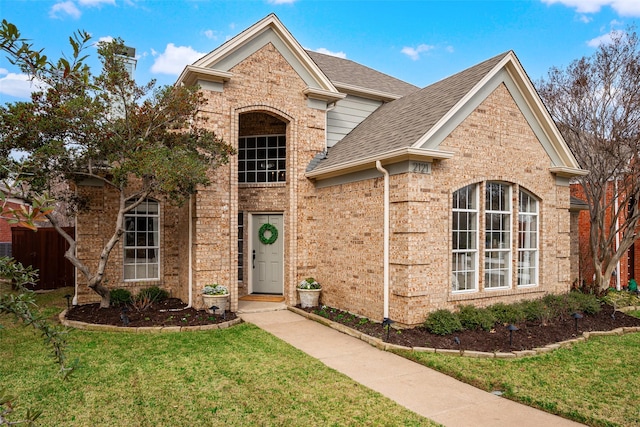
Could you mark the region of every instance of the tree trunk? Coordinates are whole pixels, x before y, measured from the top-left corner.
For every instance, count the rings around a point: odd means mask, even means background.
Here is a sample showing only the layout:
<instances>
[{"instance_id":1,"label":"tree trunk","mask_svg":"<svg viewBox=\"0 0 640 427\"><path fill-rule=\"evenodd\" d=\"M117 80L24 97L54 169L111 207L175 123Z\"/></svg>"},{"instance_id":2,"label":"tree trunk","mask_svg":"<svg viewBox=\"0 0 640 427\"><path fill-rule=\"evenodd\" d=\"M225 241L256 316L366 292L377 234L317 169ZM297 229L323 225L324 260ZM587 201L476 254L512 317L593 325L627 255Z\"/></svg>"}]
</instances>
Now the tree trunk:
<instances>
[{"instance_id":1,"label":"tree trunk","mask_svg":"<svg viewBox=\"0 0 640 427\"><path fill-rule=\"evenodd\" d=\"M98 280L95 276L92 280L93 283L88 286L101 296L100 308L110 308L110 290L102 284L102 280Z\"/></svg>"}]
</instances>

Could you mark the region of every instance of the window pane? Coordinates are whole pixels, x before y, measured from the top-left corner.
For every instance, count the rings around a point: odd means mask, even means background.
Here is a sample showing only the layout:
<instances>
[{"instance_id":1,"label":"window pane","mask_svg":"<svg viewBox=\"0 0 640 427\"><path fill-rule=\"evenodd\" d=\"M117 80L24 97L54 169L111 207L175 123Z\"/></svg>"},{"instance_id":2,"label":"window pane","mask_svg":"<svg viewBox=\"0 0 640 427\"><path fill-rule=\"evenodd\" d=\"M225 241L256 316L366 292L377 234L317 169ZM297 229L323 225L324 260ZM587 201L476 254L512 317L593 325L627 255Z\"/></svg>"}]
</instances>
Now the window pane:
<instances>
[{"instance_id":1,"label":"window pane","mask_svg":"<svg viewBox=\"0 0 640 427\"><path fill-rule=\"evenodd\" d=\"M538 201L530 194L522 190L519 192L519 204L520 212L518 216L518 261L517 272L518 286L532 286L537 284L538 280Z\"/></svg>"},{"instance_id":2,"label":"window pane","mask_svg":"<svg viewBox=\"0 0 640 427\"><path fill-rule=\"evenodd\" d=\"M239 171L249 172L239 176L239 182L282 182L286 181L286 137L283 135L271 135L267 136L247 137L239 137ZM241 160L246 158L248 161ZM266 171L267 173L259 172Z\"/></svg>"},{"instance_id":3,"label":"window pane","mask_svg":"<svg viewBox=\"0 0 640 427\"><path fill-rule=\"evenodd\" d=\"M494 182L487 182L485 189L485 242L484 265L485 269L484 282L485 289L511 287L511 235L510 186Z\"/></svg>"},{"instance_id":4,"label":"window pane","mask_svg":"<svg viewBox=\"0 0 640 427\"><path fill-rule=\"evenodd\" d=\"M146 200L125 216L125 225L128 231L125 233L124 242L123 272L125 280L132 280L155 279L159 278L159 251L158 247L159 241L159 204L152 200Z\"/></svg>"},{"instance_id":5,"label":"window pane","mask_svg":"<svg viewBox=\"0 0 640 427\"><path fill-rule=\"evenodd\" d=\"M454 192L452 203L453 207L452 218L452 291L458 291L475 290L477 281L476 276L477 220L475 189L476 185L470 185Z\"/></svg>"}]
</instances>

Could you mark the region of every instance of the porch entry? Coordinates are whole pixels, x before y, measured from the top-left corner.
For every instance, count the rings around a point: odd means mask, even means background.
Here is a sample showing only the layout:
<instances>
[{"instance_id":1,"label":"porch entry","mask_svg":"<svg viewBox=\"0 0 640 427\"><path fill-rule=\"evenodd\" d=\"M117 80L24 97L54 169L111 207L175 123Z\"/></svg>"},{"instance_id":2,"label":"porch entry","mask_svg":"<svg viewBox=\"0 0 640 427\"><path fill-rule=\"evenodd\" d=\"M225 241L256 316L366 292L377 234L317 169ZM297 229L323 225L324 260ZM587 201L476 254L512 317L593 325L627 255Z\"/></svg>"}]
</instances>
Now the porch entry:
<instances>
[{"instance_id":1,"label":"porch entry","mask_svg":"<svg viewBox=\"0 0 640 427\"><path fill-rule=\"evenodd\" d=\"M282 295L284 287L283 276L283 258L284 238L283 215L279 214L252 214L252 249L251 253L252 279L252 294L275 294Z\"/></svg>"}]
</instances>

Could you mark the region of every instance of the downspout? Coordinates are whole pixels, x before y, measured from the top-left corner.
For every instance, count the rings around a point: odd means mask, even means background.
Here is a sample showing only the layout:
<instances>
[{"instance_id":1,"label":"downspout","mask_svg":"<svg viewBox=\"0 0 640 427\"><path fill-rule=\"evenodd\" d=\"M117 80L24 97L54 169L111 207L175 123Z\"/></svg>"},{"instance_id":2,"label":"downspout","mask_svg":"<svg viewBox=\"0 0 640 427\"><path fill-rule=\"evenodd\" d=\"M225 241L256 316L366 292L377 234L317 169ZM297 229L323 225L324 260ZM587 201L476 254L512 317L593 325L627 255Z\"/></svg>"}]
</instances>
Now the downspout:
<instances>
[{"instance_id":1,"label":"downspout","mask_svg":"<svg viewBox=\"0 0 640 427\"><path fill-rule=\"evenodd\" d=\"M384 216L383 220L384 224L383 245L383 273L384 277L383 306L383 316L386 323L389 319L389 206L390 202L389 191L389 174L387 170L383 168L381 162L377 159L376 164L376 169L384 175Z\"/></svg>"},{"instance_id":2,"label":"downspout","mask_svg":"<svg viewBox=\"0 0 640 427\"><path fill-rule=\"evenodd\" d=\"M190 195L189 199L188 218L189 216L188 225L189 229L188 234L188 304L186 308L191 308L193 299L193 277L192 254L193 230L192 209L193 195Z\"/></svg>"},{"instance_id":3,"label":"downspout","mask_svg":"<svg viewBox=\"0 0 640 427\"><path fill-rule=\"evenodd\" d=\"M72 305L74 306L78 305L78 283L77 270L74 265L74 295L72 301ZM78 234L77 232L78 228L77 213L74 218L74 223L75 237L77 243ZM75 251L75 255L77 258L77 246L76 244ZM77 194L77 186L76 188L76 196Z\"/></svg>"}]
</instances>

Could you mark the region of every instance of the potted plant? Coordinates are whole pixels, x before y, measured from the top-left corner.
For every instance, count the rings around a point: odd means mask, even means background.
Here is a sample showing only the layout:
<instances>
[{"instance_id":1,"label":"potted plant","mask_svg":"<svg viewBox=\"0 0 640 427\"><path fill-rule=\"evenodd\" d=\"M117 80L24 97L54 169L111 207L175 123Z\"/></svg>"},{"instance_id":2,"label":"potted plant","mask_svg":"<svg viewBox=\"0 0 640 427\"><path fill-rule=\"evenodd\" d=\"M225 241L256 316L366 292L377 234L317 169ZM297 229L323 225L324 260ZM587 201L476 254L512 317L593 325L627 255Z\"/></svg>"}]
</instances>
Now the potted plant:
<instances>
[{"instance_id":1,"label":"potted plant","mask_svg":"<svg viewBox=\"0 0 640 427\"><path fill-rule=\"evenodd\" d=\"M220 314L225 312L227 308L227 303L229 295L229 291L226 286L214 283L215 284L207 285L203 288L202 296L204 305L206 309L210 309L214 306L219 307L215 310L220 310Z\"/></svg>"},{"instance_id":2,"label":"potted plant","mask_svg":"<svg viewBox=\"0 0 640 427\"><path fill-rule=\"evenodd\" d=\"M319 305L319 298L321 290L321 286L312 276L303 280L298 284L297 288L300 299L300 303L302 308L314 307Z\"/></svg>"}]
</instances>

